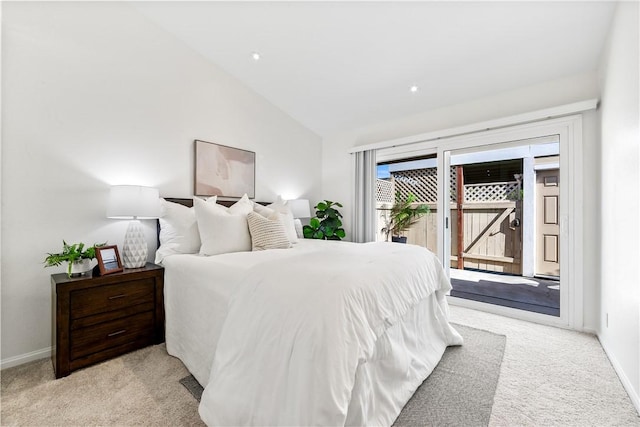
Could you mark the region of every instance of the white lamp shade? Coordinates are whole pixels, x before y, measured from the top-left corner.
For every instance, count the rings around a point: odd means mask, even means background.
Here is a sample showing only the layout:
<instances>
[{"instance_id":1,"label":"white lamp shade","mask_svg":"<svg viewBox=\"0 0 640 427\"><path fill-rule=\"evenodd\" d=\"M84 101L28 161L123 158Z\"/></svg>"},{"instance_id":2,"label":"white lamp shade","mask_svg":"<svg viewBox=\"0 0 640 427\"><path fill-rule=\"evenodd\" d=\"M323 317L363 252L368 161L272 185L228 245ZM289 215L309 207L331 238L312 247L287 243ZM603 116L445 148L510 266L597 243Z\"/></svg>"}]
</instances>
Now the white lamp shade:
<instances>
[{"instance_id":1,"label":"white lamp shade","mask_svg":"<svg viewBox=\"0 0 640 427\"><path fill-rule=\"evenodd\" d=\"M158 218L160 214L159 192L158 189L149 187L128 185L120 185L111 187L106 217L116 219L151 219Z\"/></svg>"},{"instance_id":2,"label":"white lamp shade","mask_svg":"<svg viewBox=\"0 0 640 427\"><path fill-rule=\"evenodd\" d=\"M311 218L309 199L295 199L293 200L289 200L287 203L292 213L294 218Z\"/></svg>"}]
</instances>

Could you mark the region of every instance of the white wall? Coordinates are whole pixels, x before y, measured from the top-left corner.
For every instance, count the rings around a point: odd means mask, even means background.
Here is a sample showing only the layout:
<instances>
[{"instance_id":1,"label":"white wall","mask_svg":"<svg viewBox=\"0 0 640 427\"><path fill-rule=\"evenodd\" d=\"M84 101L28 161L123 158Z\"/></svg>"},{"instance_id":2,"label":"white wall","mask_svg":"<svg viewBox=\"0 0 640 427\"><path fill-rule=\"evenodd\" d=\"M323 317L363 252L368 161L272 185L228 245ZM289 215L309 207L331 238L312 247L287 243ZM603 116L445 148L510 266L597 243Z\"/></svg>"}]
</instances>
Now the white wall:
<instances>
[{"instance_id":1,"label":"white wall","mask_svg":"<svg viewBox=\"0 0 640 427\"><path fill-rule=\"evenodd\" d=\"M323 140L323 196L341 202L346 205L343 211L347 233L351 228L352 185L346 186L344 182L350 183L352 156L347 152L350 147L388 140L500 118L598 97L597 78L595 73L590 74L579 75L507 92L465 103L437 109L401 119L382 123L328 137ZM583 116L583 151L585 170L584 194L585 204L583 215L585 240L584 263L584 328L595 330L598 323L598 252L593 249L597 239L598 209L594 209L598 204L597 193L592 190L598 187L599 171L596 163L598 157L597 116L595 112L585 112Z\"/></svg>"},{"instance_id":2,"label":"white wall","mask_svg":"<svg viewBox=\"0 0 640 427\"><path fill-rule=\"evenodd\" d=\"M274 200L277 194L319 200L321 171L317 161L303 161L321 157L321 139L156 26L125 2L78 2L60 3L2 2L2 255L1 277L2 361L7 362L28 354L43 356L51 343L51 292L48 275L64 269L42 269L44 253L61 250L62 239L91 243L103 241L121 245L127 223L104 218L109 185L134 184L157 186L163 196L188 197L193 194L193 139L201 139L256 151L256 200ZM150 249L155 249L154 222L147 221Z\"/></svg>"},{"instance_id":3,"label":"white wall","mask_svg":"<svg viewBox=\"0 0 640 427\"><path fill-rule=\"evenodd\" d=\"M601 147L599 159L602 172L601 189L601 279L601 316L599 320L600 340L640 412L640 246L640 220L639 195L640 182L639 69L639 7L637 2L625 2L618 5L601 65Z\"/></svg>"},{"instance_id":4,"label":"white wall","mask_svg":"<svg viewBox=\"0 0 640 427\"><path fill-rule=\"evenodd\" d=\"M350 176L351 156L347 151L351 147L388 140L500 118L598 97L597 78L594 72L553 81L498 94L461 104L444 107L395 120L380 123L323 138L323 194L327 197L350 203L351 188L342 184ZM595 116L587 114L585 120L586 144L595 144L595 128L591 122L595 120ZM350 215L345 215L348 221L350 226Z\"/></svg>"}]
</instances>

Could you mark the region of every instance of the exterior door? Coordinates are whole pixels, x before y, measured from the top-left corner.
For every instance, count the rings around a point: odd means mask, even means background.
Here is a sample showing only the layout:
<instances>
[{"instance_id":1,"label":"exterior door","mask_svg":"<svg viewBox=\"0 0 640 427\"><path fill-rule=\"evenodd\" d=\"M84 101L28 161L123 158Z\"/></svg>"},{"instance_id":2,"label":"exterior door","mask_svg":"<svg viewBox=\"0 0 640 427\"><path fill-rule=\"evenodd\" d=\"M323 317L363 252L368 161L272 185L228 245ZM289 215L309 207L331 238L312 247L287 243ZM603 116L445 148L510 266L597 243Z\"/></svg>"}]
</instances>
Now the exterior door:
<instances>
[{"instance_id":1,"label":"exterior door","mask_svg":"<svg viewBox=\"0 0 640 427\"><path fill-rule=\"evenodd\" d=\"M559 169L552 169L550 170L540 170L536 172L536 263L535 274L545 276L560 276L560 266L559 261L560 251L559 198L560 194L559 183Z\"/></svg>"}]
</instances>

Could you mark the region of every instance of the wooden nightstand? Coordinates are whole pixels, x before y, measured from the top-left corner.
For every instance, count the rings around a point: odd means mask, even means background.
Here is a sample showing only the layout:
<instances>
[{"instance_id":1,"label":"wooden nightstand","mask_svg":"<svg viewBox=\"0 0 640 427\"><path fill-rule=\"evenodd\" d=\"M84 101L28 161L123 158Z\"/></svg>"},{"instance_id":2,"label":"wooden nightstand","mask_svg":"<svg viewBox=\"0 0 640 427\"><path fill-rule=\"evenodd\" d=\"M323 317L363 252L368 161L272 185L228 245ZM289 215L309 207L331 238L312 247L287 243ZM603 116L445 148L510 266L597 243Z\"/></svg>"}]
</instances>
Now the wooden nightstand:
<instances>
[{"instance_id":1,"label":"wooden nightstand","mask_svg":"<svg viewBox=\"0 0 640 427\"><path fill-rule=\"evenodd\" d=\"M66 274L55 274L51 276L53 325L52 334L53 348L52 357L56 378L61 378L80 368L150 345L164 342L163 267L148 262L144 268L126 269L122 272L101 276L89 276L69 278Z\"/></svg>"}]
</instances>

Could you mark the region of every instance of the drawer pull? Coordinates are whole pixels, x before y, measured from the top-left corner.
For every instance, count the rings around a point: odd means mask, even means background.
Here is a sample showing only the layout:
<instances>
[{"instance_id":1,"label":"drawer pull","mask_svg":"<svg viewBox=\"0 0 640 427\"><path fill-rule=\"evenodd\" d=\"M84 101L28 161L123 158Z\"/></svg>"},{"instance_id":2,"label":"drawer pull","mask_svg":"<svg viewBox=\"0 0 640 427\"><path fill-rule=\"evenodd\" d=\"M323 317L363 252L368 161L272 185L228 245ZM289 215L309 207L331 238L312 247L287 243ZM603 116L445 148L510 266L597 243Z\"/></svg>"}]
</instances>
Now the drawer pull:
<instances>
[{"instance_id":1,"label":"drawer pull","mask_svg":"<svg viewBox=\"0 0 640 427\"><path fill-rule=\"evenodd\" d=\"M126 332L126 329L122 329L124 330L121 330L108 334L108 337L111 337L119 335Z\"/></svg>"},{"instance_id":2,"label":"drawer pull","mask_svg":"<svg viewBox=\"0 0 640 427\"><path fill-rule=\"evenodd\" d=\"M128 296L125 294L118 294L120 295L110 296L109 295L108 299L111 300L122 298Z\"/></svg>"}]
</instances>

